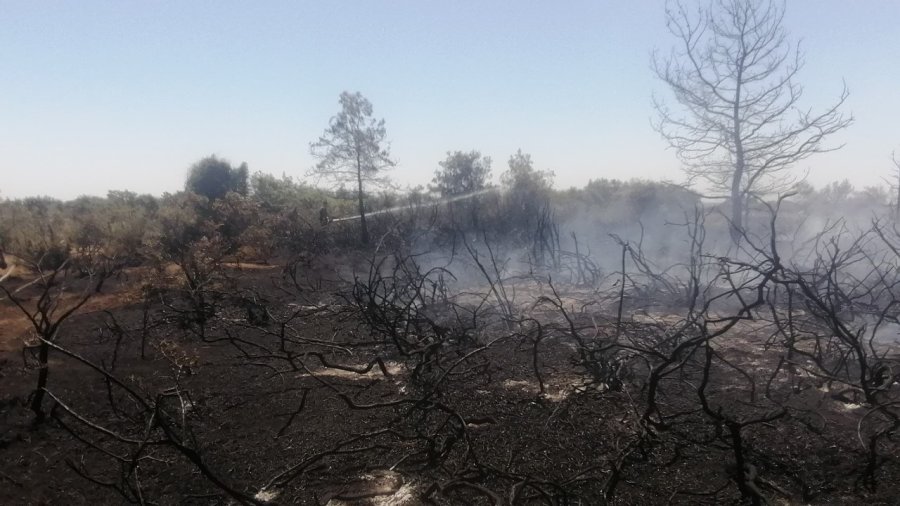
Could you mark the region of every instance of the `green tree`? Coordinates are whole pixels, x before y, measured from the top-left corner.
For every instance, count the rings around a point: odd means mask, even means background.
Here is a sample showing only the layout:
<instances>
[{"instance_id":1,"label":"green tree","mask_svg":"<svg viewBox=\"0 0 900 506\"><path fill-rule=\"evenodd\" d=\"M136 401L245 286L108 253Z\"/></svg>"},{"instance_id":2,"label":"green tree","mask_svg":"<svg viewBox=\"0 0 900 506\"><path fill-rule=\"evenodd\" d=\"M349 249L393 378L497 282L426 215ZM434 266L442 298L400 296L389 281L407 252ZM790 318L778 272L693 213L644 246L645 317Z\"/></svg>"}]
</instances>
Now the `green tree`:
<instances>
[{"instance_id":1,"label":"green tree","mask_svg":"<svg viewBox=\"0 0 900 506\"><path fill-rule=\"evenodd\" d=\"M486 188L491 174L491 161L490 157L484 157L476 150L467 153L462 151L448 152L445 160L439 163L439 168L436 172L430 187L431 191L437 192L443 197L451 197L469 195L461 202L448 203L451 215L462 214L470 214L472 227L478 230L481 211L479 198L476 192Z\"/></svg>"},{"instance_id":2,"label":"green tree","mask_svg":"<svg viewBox=\"0 0 900 506\"><path fill-rule=\"evenodd\" d=\"M501 182L508 192L508 197L512 203L515 211L522 212L529 216L533 213L546 201L553 184L554 172L549 170L538 170L534 168L530 153L525 155L520 148L516 153L511 156L508 162L508 170L501 175Z\"/></svg>"},{"instance_id":3,"label":"green tree","mask_svg":"<svg viewBox=\"0 0 900 506\"><path fill-rule=\"evenodd\" d=\"M310 144L311 154L320 160L311 173L321 178L326 178L335 184L339 184L352 181L355 185L361 228L361 240L364 245L370 241L365 212L365 185L382 184L386 182L383 172L396 164L390 157L389 147L386 141L386 131L383 119L377 120L372 117L373 112L371 103L358 92L352 93L345 91L340 96L341 111L331 119L328 127L318 141Z\"/></svg>"},{"instance_id":4,"label":"green tree","mask_svg":"<svg viewBox=\"0 0 900 506\"><path fill-rule=\"evenodd\" d=\"M474 150L467 153L462 151L448 152L446 160L439 162L440 168L436 171L432 182L431 189L440 193L443 198L471 193L485 188L490 178L492 161L490 157L482 157L480 152Z\"/></svg>"},{"instance_id":5,"label":"green tree","mask_svg":"<svg viewBox=\"0 0 900 506\"><path fill-rule=\"evenodd\" d=\"M320 205L328 196L325 192L312 186L284 175L280 179L268 173L256 172L250 178L253 198L268 210L283 210L293 208L300 208L306 211L310 211Z\"/></svg>"},{"instance_id":6,"label":"green tree","mask_svg":"<svg viewBox=\"0 0 900 506\"><path fill-rule=\"evenodd\" d=\"M209 156L192 165L189 170L185 185L186 190L207 197L210 201L222 198L230 192L234 192L244 196L248 194L248 180L249 176L247 164L243 163L237 168L232 167L230 163L215 156Z\"/></svg>"},{"instance_id":7,"label":"green tree","mask_svg":"<svg viewBox=\"0 0 900 506\"><path fill-rule=\"evenodd\" d=\"M540 220L540 215L549 209L550 197L554 175L552 171L535 169L530 155L523 153L520 148L508 161L508 170L501 175L501 183L505 189L506 215L508 222L514 228L523 232L530 232Z\"/></svg>"}]
</instances>

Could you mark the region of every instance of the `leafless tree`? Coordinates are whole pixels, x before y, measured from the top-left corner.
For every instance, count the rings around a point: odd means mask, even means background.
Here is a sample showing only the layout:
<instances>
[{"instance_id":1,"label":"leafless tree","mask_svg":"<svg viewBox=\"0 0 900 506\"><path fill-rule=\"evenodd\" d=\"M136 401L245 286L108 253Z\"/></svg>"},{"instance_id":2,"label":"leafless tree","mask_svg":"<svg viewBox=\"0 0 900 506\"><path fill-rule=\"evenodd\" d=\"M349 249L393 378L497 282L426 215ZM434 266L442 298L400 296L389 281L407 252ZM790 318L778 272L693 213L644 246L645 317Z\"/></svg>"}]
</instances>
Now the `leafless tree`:
<instances>
[{"instance_id":1,"label":"leafless tree","mask_svg":"<svg viewBox=\"0 0 900 506\"><path fill-rule=\"evenodd\" d=\"M14 290L4 285L0 285L0 292L26 317L39 341L35 345L26 346L27 351L37 351L38 377L36 387L30 401L30 407L35 416L35 424L43 422L46 416L42 403L48 382L49 370L49 356L51 345L59 340L61 327L67 320L78 312L98 290L106 278L112 276L116 271L98 270L96 274L92 268L81 289L71 290L76 283L71 266L70 258L66 258L61 264L50 269L42 269L42 258L35 261L26 262L38 274L34 281ZM18 293L24 288L30 285L36 286L37 300L32 303Z\"/></svg>"},{"instance_id":2,"label":"leafless tree","mask_svg":"<svg viewBox=\"0 0 900 506\"><path fill-rule=\"evenodd\" d=\"M805 61L800 46L789 41L783 25L785 4L778 0L714 0L694 11L677 1L666 7L666 24L668 29L678 42L668 56L653 55L653 69L657 76L671 88L680 111L673 111L661 100L653 98L659 121L654 126L676 152L691 182L704 181L731 197L731 239L738 241L745 221L746 203L751 196L769 194L785 189L797 180L787 172L795 163L811 155L834 150L840 147L825 144L826 139L847 127L853 117L845 117L839 110L849 95L846 86L833 104L818 113L799 106L804 89L796 81Z\"/></svg>"}]
</instances>

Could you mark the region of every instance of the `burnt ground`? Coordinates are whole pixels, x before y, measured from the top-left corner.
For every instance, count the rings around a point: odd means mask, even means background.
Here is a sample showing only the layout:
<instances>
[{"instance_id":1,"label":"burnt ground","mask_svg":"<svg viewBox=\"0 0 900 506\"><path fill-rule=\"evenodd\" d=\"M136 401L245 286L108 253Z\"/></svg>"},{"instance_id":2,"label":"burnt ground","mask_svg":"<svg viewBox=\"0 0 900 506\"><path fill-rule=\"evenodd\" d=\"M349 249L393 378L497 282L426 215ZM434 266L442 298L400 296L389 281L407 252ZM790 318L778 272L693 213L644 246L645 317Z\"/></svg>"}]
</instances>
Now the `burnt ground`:
<instances>
[{"instance_id":1,"label":"burnt ground","mask_svg":"<svg viewBox=\"0 0 900 506\"><path fill-rule=\"evenodd\" d=\"M325 266L317 289L300 293L285 290L280 266L246 266L229 268L229 292L252 292L275 313L303 312L290 326L307 344L293 342L290 361L278 352L275 323L249 324L245 306L224 299L202 338L180 326L171 309L156 301L145 311L140 286L147 278L160 282L159 274L135 269L113 281L63 326L57 342L106 369L147 398L175 390L177 425L210 471L239 492L281 504L536 504L552 500L562 504L601 504L615 474L615 504L739 504L741 499L732 477L732 454L715 427L692 407L689 387L695 377L676 378L664 403L673 411L683 404L688 413L647 439L638 418L643 409L640 388L610 389L603 385L586 386L571 343L552 334L538 344L538 369L546 389L542 395L536 378L532 340L511 336L467 357L472 348L453 356L460 361L430 403L416 403L424 391L410 380L410 362L387 343L356 348L350 344L377 340L334 293L341 284ZM7 301L0 303L0 504L236 504L183 453L163 444L144 447L140 466L125 481L139 484L140 493L125 498L118 490L132 447L84 424L86 420L120 434L141 435L135 403L83 363L53 351L48 390L72 412L56 407L48 421L35 426L27 404L37 374L22 344L34 342L26 319ZM893 460L879 467L874 489L859 481L866 455L857 438L857 423L867 408L808 376L777 380L767 388L793 392L789 417L747 428L745 436L760 475L758 485L774 504L896 504L900 495L900 469ZM761 334L751 326L722 344L722 353L751 372L772 369ZM715 397L739 406L745 392L740 379L723 379L713 386ZM628 315L628 333L657 333L665 314ZM577 316L603 331L615 308L594 303ZM377 355L385 364L362 374L327 365L365 367ZM488 326L478 336L484 343L502 336L501 328ZM558 317L535 309L534 317L550 322ZM881 452L892 460L898 458L896 445ZM158 325L142 331L145 314ZM636 386L645 370L635 363ZM20 293L27 299L37 293L28 287Z\"/></svg>"}]
</instances>

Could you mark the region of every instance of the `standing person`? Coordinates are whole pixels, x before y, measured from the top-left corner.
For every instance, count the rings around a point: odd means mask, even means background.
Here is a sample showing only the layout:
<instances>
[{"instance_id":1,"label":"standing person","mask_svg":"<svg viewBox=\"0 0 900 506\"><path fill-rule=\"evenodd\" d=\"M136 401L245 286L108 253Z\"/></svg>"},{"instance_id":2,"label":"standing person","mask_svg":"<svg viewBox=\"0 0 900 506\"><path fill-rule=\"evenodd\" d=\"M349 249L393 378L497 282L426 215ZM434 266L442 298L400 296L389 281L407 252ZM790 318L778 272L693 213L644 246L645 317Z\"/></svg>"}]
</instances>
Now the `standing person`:
<instances>
[{"instance_id":1,"label":"standing person","mask_svg":"<svg viewBox=\"0 0 900 506\"><path fill-rule=\"evenodd\" d=\"M319 212L320 225L325 226L330 222L330 218L328 214L327 205L327 201L323 201L323 205Z\"/></svg>"}]
</instances>

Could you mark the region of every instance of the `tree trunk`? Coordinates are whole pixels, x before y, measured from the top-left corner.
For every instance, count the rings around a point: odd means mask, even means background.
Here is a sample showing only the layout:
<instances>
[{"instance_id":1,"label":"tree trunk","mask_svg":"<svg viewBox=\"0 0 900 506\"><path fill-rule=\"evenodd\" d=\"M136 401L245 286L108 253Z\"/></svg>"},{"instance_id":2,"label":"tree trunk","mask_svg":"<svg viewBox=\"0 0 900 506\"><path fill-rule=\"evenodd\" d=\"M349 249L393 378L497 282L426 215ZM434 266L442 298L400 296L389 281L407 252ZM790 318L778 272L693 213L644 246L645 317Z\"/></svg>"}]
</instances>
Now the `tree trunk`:
<instances>
[{"instance_id":1,"label":"tree trunk","mask_svg":"<svg viewBox=\"0 0 900 506\"><path fill-rule=\"evenodd\" d=\"M741 431L742 427L736 422L727 422L731 434L736 467L734 478L743 497L750 499L753 506L759 506L761 502L761 498L754 484L748 480L751 479L746 470L748 465L745 458Z\"/></svg>"},{"instance_id":2,"label":"tree trunk","mask_svg":"<svg viewBox=\"0 0 900 506\"><path fill-rule=\"evenodd\" d=\"M745 160L742 139L740 111L741 95L741 85L743 60L741 60L738 70L733 107L733 132L732 130L735 152L735 163L731 188L731 225L730 230L731 238L735 245L739 245L743 232L743 211L744 203L741 189L743 176L745 171Z\"/></svg>"},{"instance_id":3,"label":"tree trunk","mask_svg":"<svg viewBox=\"0 0 900 506\"><path fill-rule=\"evenodd\" d=\"M39 423L43 421L45 417L42 407L42 403L45 393L45 389L47 384L49 372L48 356L49 354L49 345L45 342L41 341L39 352L39 372L37 384L31 403L30 408L35 415L35 423Z\"/></svg>"},{"instance_id":4,"label":"tree trunk","mask_svg":"<svg viewBox=\"0 0 900 506\"><path fill-rule=\"evenodd\" d=\"M357 169L358 191L358 209L360 214L361 236L361 240L362 244L367 245L369 242L369 235L366 218L364 206L363 184L361 172L362 171L361 164L361 160L357 156Z\"/></svg>"},{"instance_id":5,"label":"tree trunk","mask_svg":"<svg viewBox=\"0 0 900 506\"><path fill-rule=\"evenodd\" d=\"M894 214L895 221L900 221L900 163L895 162L895 165L897 165L898 172L897 177L897 192L895 205ZM2 261L2 248L0 248L0 261Z\"/></svg>"},{"instance_id":6,"label":"tree trunk","mask_svg":"<svg viewBox=\"0 0 900 506\"><path fill-rule=\"evenodd\" d=\"M742 237L744 204L741 189L741 183L743 175L743 161L742 156L738 156L739 160L736 164L732 180L731 193L731 225L730 230L732 241L737 245Z\"/></svg>"}]
</instances>

